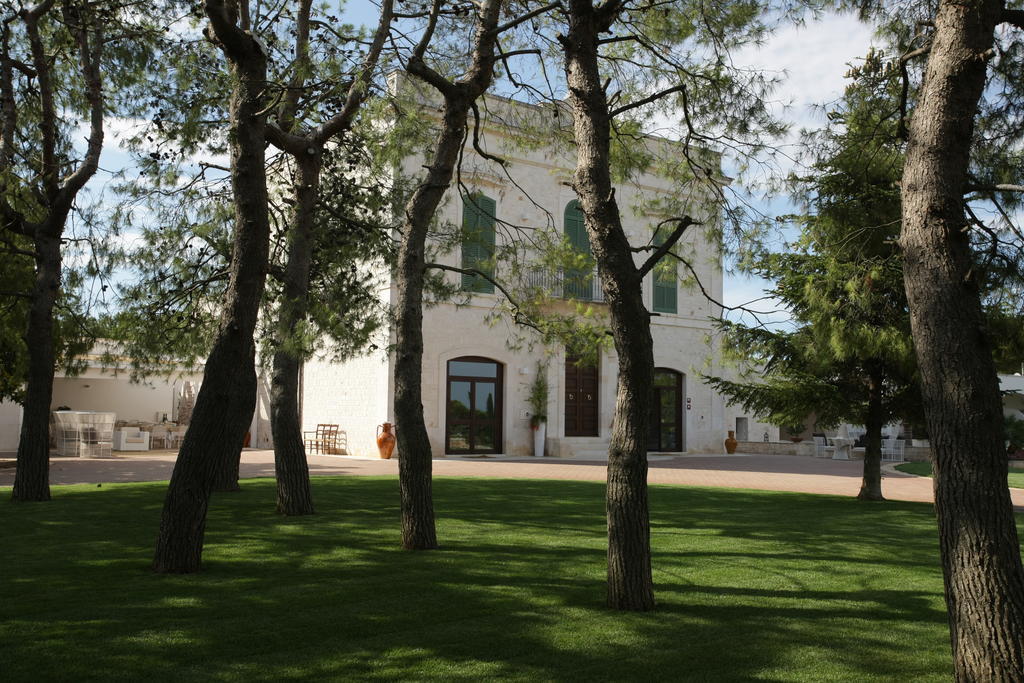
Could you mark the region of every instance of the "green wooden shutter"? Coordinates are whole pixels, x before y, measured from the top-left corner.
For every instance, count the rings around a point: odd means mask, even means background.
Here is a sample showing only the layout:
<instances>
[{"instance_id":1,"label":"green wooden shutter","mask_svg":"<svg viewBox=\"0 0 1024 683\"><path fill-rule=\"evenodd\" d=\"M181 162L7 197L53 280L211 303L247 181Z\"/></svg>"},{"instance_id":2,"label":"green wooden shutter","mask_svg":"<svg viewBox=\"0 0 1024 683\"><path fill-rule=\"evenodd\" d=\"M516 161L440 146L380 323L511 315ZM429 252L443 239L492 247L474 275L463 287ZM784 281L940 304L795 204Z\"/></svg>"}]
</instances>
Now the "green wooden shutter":
<instances>
[{"instance_id":1,"label":"green wooden shutter","mask_svg":"<svg viewBox=\"0 0 1024 683\"><path fill-rule=\"evenodd\" d=\"M575 251L591 256L592 252L590 243L586 231L584 217L577 200L573 200L566 207L564 213L564 231L567 239ZM585 300L592 299L592 289L594 284L590 278L590 269L566 271L564 278L564 296Z\"/></svg>"},{"instance_id":2,"label":"green wooden shutter","mask_svg":"<svg viewBox=\"0 0 1024 683\"><path fill-rule=\"evenodd\" d=\"M661 259L653 274L653 308L656 312L677 314L677 291L676 264L674 259L669 255ZM659 230L655 230L653 242L655 246L661 246L665 240L665 235Z\"/></svg>"},{"instance_id":3,"label":"green wooden shutter","mask_svg":"<svg viewBox=\"0 0 1024 683\"><path fill-rule=\"evenodd\" d=\"M566 206L564 215L565 233L571 245L578 251L589 255L592 253L591 248L585 227L584 217L579 205L578 201L574 200Z\"/></svg>"},{"instance_id":4,"label":"green wooden shutter","mask_svg":"<svg viewBox=\"0 0 1024 683\"><path fill-rule=\"evenodd\" d=\"M494 253L495 241L495 229L496 201L481 194L477 194L463 199L463 235L461 264L463 268L480 270L493 277L493 264L489 262ZM461 288L465 291L480 293L494 293L494 285L486 279L474 275L462 274Z\"/></svg>"}]
</instances>

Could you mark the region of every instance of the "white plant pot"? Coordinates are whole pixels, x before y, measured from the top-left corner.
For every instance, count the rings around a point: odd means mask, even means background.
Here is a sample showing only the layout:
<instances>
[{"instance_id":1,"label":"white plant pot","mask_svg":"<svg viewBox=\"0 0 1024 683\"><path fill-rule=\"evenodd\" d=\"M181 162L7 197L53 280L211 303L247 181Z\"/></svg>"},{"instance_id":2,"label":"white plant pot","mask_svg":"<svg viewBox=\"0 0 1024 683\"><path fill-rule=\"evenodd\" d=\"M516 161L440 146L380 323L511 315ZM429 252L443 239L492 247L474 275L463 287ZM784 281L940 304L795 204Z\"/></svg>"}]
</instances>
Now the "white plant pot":
<instances>
[{"instance_id":1,"label":"white plant pot","mask_svg":"<svg viewBox=\"0 0 1024 683\"><path fill-rule=\"evenodd\" d=\"M546 432L546 422L540 422L538 426L533 431L533 452L535 457L543 457L544 455Z\"/></svg>"}]
</instances>

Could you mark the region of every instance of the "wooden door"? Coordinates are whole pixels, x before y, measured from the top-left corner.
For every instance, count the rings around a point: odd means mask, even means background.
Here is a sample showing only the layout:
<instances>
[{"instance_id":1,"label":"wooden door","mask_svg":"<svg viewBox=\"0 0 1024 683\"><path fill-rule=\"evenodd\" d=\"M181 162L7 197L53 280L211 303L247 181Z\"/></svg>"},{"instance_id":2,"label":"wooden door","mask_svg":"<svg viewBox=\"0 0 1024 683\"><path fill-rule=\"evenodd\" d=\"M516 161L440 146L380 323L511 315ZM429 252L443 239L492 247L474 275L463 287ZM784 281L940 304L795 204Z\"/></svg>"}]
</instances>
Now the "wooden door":
<instances>
[{"instance_id":1,"label":"wooden door","mask_svg":"<svg viewBox=\"0 0 1024 683\"><path fill-rule=\"evenodd\" d=\"M565 436L599 436L598 401L599 371L597 365L585 366L578 364L577 359L570 357L566 359L565 372Z\"/></svg>"}]
</instances>

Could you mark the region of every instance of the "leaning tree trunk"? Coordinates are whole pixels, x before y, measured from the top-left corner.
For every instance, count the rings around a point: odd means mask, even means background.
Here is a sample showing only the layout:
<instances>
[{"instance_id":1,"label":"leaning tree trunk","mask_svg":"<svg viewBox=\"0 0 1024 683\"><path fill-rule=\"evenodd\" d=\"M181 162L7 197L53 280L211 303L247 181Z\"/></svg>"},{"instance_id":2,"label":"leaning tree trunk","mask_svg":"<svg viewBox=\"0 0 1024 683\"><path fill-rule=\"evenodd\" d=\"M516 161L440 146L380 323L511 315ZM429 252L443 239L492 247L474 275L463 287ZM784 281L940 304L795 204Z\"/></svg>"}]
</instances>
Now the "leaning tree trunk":
<instances>
[{"instance_id":1,"label":"leaning tree trunk","mask_svg":"<svg viewBox=\"0 0 1024 683\"><path fill-rule=\"evenodd\" d=\"M164 504L153 567L155 571L165 573L192 573L200 569L207 509L215 477L226 459L236 458L255 407L257 387L253 336L266 275L269 244L269 228L264 154L265 142L265 109L266 59L259 42L248 32L239 30L230 16L231 12L217 0L206 0L207 15L230 60L234 85L230 104L233 202L235 207L235 236L229 284L217 339L208 360L190 425L178 456Z\"/></svg>"},{"instance_id":2,"label":"leaning tree trunk","mask_svg":"<svg viewBox=\"0 0 1024 683\"><path fill-rule=\"evenodd\" d=\"M868 379L868 404L865 418L866 436L866 443L863 467L862 483L858 498L862 500L884 501L881 485L881 435L884 424L884 418L882 398L882 378L880 372L871 372Z\"/></svg>"},{"instance_id":3,"label":"leaning tree trunk","mask_svg":"<svg viewBox=\"0 0 1024 683\"><path fill-rule=\"evenodd\" d=\"M241 490L239 482L241 457L245 442L245 434L249 429L250 421L235 442L234 446L226 456L218 459L212 472L212 492L237 492ZM250 419L255 409L257 389L257 383L254 379L252 406L249 412ZM252 356L255 360L255 351Z\"/></svg>"},{"instance_id":4,"label":"leaning tree trunk","mask_svg":"<svg viewBox=\"0 0 1024 683\"><path fill-rule=\"evenodd\" d=\"M422 357L424 348L422 327L423 309L422 299L425 263L425 242L431 219L451 181L461 146L471 99L451 96L446 99L441 127L426 179L416 189L407 206L403 240L400 244L396 276L398 290L395 359L395 397L394 404L399 464L401 507L402 548L419 550L436 548L438 544L432 498L432 453L423 417L422 394Z\"/></svg>"},{"instance_id":5,"label":"leaning tree trunk","mask_svg":"<svg viewBox=\"0 0 1024 683\"><path fill-rule=\"evenodd\" d=\"M432 456L423 416L422 396L423 312L422 297L425 272L425 243L430 223L452 179L462 148L469 110L475 101L488 89L493 78L499 18L502 4L499 0L484 0L479 7L471 52L471 64L465 79L452 83L425 64L423 54L432 36L441 3L435 0L428 25L408 62L409 72L437 89L443 97L441 124L425 179L418 185L405 208L405 217L396 273L398 291L395 357L395 401L396 437L398 449L402 528L402 547L408 549L432 549L438 547L432 496Z\"/></svg>"},{"instance_id":6,"label":"leaning tree trunk","mask_svg":"<svg viewBox=\"0 0 1024 683\"><path fill-rule=\"evenodd\" d=\"M59 290L61 274L60 237L53 235L49 222L40 227L35 239L36 271L27 329L25 337L29 361L27 382L12 498L16 501L50 501L49 474L49 421L55 363L53 324L53 310Z\"/></svg>"},{"instance_id":7,"label":"leaning tree trunk","mask_svg":"<svg viewBox=\"0 0 1024 683\"><path fill-rule=\"evenodd\" d=\"M618 610L651 610L655 604L652 578L647 483L647 443L650 403L653 390L653 351L649 315L643 302L642 278L633 261L633 253L624 232L611 181L609 147L611 119L606 94L602 85L597 57L599 34L608 27L598 25L598 18L587 0L572 3L569 30L564 41L569 99L573 111L577 164L572 183L580 202L593 251L602 273L603 290L610 309L613 336L619 364L617 394L608 461L606 504L608 534L607 605Z\"/></svg>"},{"instance_id":8,"label":"leaning tree trunk","mask_svg":"<svg viewBox=\"0 0 1024 683\"><path fill-rule=\"evenodd\" d=\"M293 220L288 233L288 260L285 268L282 297L276 330L271 393L271 421L274 440L275 468L278 494L277 512L287 515L308 515L314 513L307 457L304 447L298 410L299 376L301 356L293 337L297 326L306 319L308 311L309 281L314 239L313 235L316 205L318 196L321 157L319 153L295 158L298 165Z\"/></svg>"},{"instance_id":9,"label":"leaning tree trunk","mask_svg":"<svg viewBox=\"0 0 1024 683\"><path fill-rule=\"evenodd\" d=\"M924 82L912 120L902 186L902 233L900 242L904 255L904 275L921 377L923 402L934 454L936 506L955 674L960 681L1024 681L1024 575L1016 526L1007 486L1007 463L1003 442L1001 400L989 342L986 336L963 209L975 115L986 80L986 52L991 49L1002 3L997 0L943 2L938 11Z\"/></svg>"}]
</instances>

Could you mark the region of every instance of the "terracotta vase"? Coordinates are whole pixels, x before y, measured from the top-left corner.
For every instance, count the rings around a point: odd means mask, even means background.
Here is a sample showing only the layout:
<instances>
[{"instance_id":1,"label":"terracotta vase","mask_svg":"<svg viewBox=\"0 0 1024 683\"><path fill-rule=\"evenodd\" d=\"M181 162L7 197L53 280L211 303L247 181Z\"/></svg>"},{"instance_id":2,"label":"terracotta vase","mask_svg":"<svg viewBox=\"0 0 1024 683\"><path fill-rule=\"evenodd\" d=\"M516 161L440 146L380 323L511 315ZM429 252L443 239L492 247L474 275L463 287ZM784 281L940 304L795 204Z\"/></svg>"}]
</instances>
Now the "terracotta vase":
<instances>
[{"instance_id":1,"label":"terracotta vase","mask_svg":"<svg viewBox=\"0 0 1024 683\"><path fill-rule=\"evenodd\" d=\"M392 455L396 442L396 438L392 431L392 423L384 423L378 426L378 433L376 440L379 453L381 459L390 459Z\"/></svg>"},{"instance_id":2,"label":"terracotta vase","mask_svg":"<svg viewBox=\"0 0 1024 683\"><path fill-rule=\"evenodd\" d=\"M727 438L724 441L725 449L728 454L734 454L736 450L738 441L735 438L735 432L729 429Z\"/></svg>"}]
</instances>

